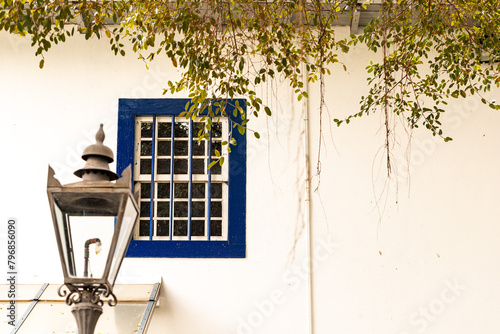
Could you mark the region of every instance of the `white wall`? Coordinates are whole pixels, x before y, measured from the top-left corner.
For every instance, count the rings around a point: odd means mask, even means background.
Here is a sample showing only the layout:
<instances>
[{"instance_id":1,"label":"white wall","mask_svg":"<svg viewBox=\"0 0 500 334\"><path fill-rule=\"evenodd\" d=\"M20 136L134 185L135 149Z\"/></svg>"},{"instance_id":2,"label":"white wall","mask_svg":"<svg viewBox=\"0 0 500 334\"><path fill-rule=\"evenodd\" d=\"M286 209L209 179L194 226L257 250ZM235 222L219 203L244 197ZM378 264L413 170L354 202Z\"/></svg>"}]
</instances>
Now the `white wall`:
<instances>
[{"instance_id":1,"label":"white wall","mask_svg":"<svg viewBox=\"0 0 500 334\"><path fill-rule=\"evenodd\" d=\"M307 333L311 326L315 333L362 333L385 334L496 332L500 329L495 317L500 310L500 293L496 283L500 275L499 227L500 161L495 149L500 143L500 134L494 130L500 116L474 99L452 103L445 124L453 141L446 144L422 130L414 131L409 159L404 158L408 135L400 128L392 162L396 163L388 189L381 149L384 137L381 114L364 117L338 129L331 120L347 115L359 109L359 97L365 92L364 68L372 56L359 47L344 59L349 71L344 73L340 67L327 80L327 110L323 115L320 178L313 177L311 203L312 277L310 290L305 216L304 108L289 94L287 83L271 85L267 101L278 108L272 118L260 117L249 124L262 135L260 141L249 135L247 170L247 257L243 259L125 259L120 280L125 283L134 279L163 276L162 299L151 325L150 333ZM54 165L63 184L75 181L71 173L82 165L81 150L93 141L98 124L104 121L108 146L116 148L117 99L129 97L160 97L166 81L179 75L165 62L152 64L150 71L133 55L114 57L106 40L85 42L80 35L46 54L45 68L41 71L28 40L0 33L0 134L4 191L1 196L0 221L14 216L19 222L20 279L25 282L60 281L61 276L45 191L48 164ZM319 138L318 87L312 84L310 96L311 156L312 174L316 171ZM412 182L408 186L408 165Z\"/></svg>"}]
</instances>

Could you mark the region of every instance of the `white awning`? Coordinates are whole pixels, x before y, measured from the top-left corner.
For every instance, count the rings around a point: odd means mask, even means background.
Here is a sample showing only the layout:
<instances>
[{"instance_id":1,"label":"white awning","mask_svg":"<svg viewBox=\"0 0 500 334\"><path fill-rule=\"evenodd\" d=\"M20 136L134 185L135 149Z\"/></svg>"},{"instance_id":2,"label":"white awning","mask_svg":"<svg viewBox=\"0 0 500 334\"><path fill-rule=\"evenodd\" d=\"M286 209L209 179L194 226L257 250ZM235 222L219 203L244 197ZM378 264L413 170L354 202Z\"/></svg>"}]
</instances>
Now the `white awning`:
<instances>
[{"instance_id":1,"label":"white awning","mask_svg":"<svg viewBox=\"0 0 500 334\"><path fill-rule=\"evenodd\" d=\"M65 297L60 297L57 293L60 284L36 284L16 285L14 290L8 285L0 285L0 333L23 334L43 333L66 334L77 333L76 323L71 311L71 307L65 304ZM119 301L115 307L110 307L104 302L103 313L100 317L95 330L96 333L109 334L147 333L147 329L159 297L160 283L154 284L127 284L115 285L113 291ZM10 317L11 313L15 314L15 321ZM15 299L11 296L15 292Z\"/></svg>"}]
</instances>

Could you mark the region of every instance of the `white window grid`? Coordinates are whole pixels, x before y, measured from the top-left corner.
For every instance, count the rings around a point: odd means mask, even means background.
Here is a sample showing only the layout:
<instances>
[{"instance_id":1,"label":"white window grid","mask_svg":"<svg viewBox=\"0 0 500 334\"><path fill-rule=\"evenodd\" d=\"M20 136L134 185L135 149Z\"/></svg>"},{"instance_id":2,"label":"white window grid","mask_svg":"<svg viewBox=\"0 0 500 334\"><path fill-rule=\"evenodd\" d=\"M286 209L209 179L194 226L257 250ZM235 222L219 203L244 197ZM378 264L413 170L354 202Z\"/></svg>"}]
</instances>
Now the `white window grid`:
<instances>
[{"instance_id":1,"label":"white window grid","mask_svg":"<svg viewBox=\"0 0 500 334\"><path fill-rule=\"evenodd\" d=\"M189 162L189 156L197 143L204 145L204 152L202 156L199 150L193 157L193 161L198 160L198 168L200 160L203 160L203 174L192 173L191 178L193 189L203 183L205 194L203 198L192 196L191 203L205 203L202 214L197 210L198 215L191 217L192 226L191 232L200 221L204 222L203 235L191 235L190 240L188 235L176 235L177 223L187 226L188 213L182 216L174 216L180 211L179 206L185 206L188 201L188 196L178 198L174 197L177 185L188 185L190 177L188 173L175 173L175 166L173 176L169 168L165 171L165 162L159 167L160 160L170 160L171 156L159 153L159 142L170 142L171 138L159 136L160 124L170 124L170 130L173 116L136 116L135 129L134 164L134 182L146 188L150 187L152 178L154 183L153 192L153 214L151 218L152 228L151 240L170 240L174 241L187 240L196 241L200 240L227 241L228 229L228 164L227 153L223 152L220 145L222 141L228 141L229 123L227 119L223 118L217 123L222 136L212 138L212 144L211 161L218 160L213 148L217 148L226 161L222 166L216 165L212 167L211 180L212 188L220 183L221 193L220 198L211 198L212 207L220 206L222 214L218 217L211 216L211 234L208 238L208 185L209 177L207 169L209 163L208 154L208 141L198 141L198 131L193 131L193 144L189 146L189 137L174 137L174 147L181 142L182 149L187 147L187 152L179 155L174 148L174 164L182 160ZM139 205L144 209L134 232L134 240L150 240L149 234L140 233L141 226L149 225L150 217L146 217L144 212L148 209L151 198L141 196ZM165 208L165 202L170 209L170 200L174 196L173 211L171 215L174 219L173 229L168 231L166 236L160 225L169 222L170 213L159 215ZM145 147L144 142L152 142L154 137L155 150L153 176L150 169L146 173L147 165L143 162L153 157ZM155 120L155 132L152 138L142 137L141 130L144 124L152 124ZM171 179L174 183L174 193L169 193L170 199L160 197L160 192L164 192L166 183L170 186ZM183 117L175 117L175 127L189 128L190 121ZM202 117L197 117L192 121L193 127L199 128L204 121ZM214 229L218 231L217 235L213 235ZM143 165L141 174L141 162ZM149 193L147 190L141 193Z\"/></svg>"}]
</instances>

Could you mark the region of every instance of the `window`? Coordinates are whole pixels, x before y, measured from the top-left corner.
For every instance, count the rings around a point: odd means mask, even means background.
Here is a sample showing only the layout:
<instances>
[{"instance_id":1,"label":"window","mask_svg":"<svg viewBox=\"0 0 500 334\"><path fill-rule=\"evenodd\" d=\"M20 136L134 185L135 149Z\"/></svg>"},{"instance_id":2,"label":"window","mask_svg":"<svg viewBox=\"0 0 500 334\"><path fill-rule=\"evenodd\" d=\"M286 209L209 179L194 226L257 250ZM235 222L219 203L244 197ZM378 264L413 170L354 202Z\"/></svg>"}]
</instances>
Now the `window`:
<instances>
[{"instance_id":1,"label":"window","mask_svg":"<svg viewBox=\"0 0 500 334\"><path fill-rule=\"evenodd\" d=\"M231 119L222 118L212 126L209 140L198 140L198 135L204 124L202 117L191 120L178 116L185 108L188 99L119 99L117 166L119 174L128 166L132 165L132 177L135 188L140 186L140 218L127 253L128 257L245 257L246 181L246 137L237 131L231 131ZM211 162L216 160L216 150L222 153L222 142L229 140L230 132L237 144L226 157L223 166L217 164L208 169ZM239 105L244 107L246 102L239 100Z\"/></svg>"}]
</instances>

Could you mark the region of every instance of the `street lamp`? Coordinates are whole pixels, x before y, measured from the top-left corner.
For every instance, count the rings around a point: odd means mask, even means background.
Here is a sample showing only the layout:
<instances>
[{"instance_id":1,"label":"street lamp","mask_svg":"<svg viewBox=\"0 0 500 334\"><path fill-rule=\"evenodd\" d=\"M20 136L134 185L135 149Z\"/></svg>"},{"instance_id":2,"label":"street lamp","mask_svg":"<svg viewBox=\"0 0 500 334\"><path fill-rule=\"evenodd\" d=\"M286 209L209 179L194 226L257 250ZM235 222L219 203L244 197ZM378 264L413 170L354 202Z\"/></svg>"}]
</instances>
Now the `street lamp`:
<instances>
[{"instance_id":1,"label":"street lamp","mask_svg":"<svg viewBox=\"0 0 500 334\"><path fill-rule=\"evenodd\" d=\"M103 302L100 297L107 298L109 306L115 306L117 301L112 289L133 232L138 215L138 205L131 193L131 177L130 166L123 172L122 177L118 179L118 175L110 170L108 164L113 161L113 151L102 143L105 137L102 123L96 135L96 144L86 147L81 158L86 161L86 165L73 174L83 179L79 182L63 185L55 178L53 169L49 166L47 190L65 283L59 289L59 295L66 298L66 303L73 306L72 311L76 320L79 334L92 334L102 311Z\"/></svg>"}]
</instances>

